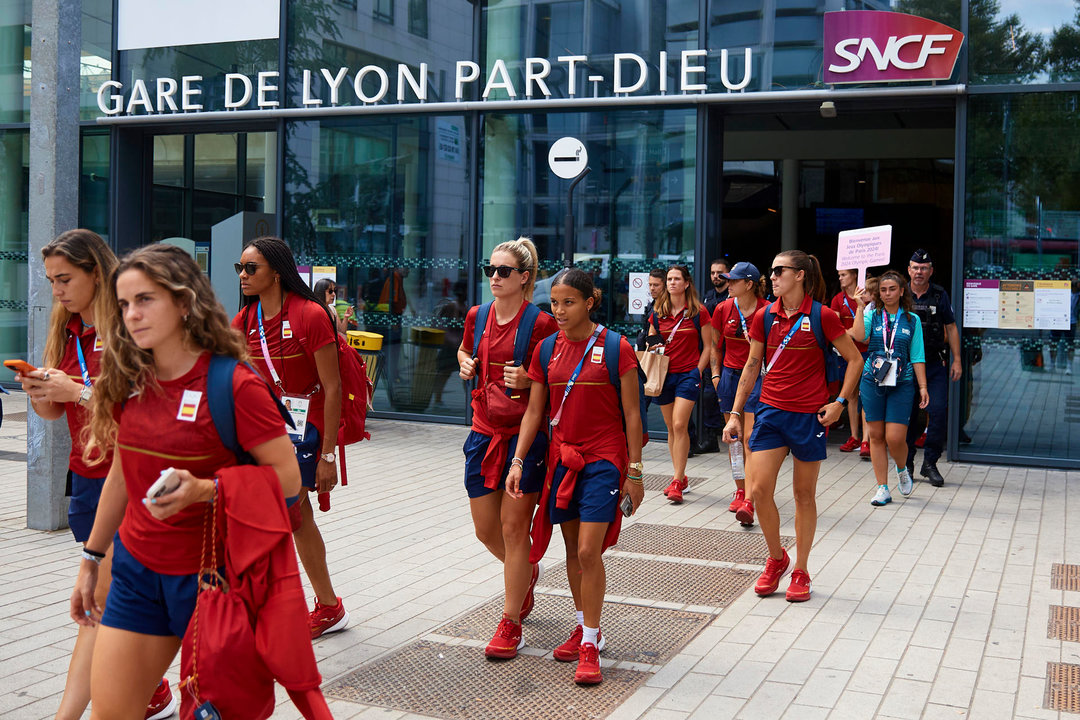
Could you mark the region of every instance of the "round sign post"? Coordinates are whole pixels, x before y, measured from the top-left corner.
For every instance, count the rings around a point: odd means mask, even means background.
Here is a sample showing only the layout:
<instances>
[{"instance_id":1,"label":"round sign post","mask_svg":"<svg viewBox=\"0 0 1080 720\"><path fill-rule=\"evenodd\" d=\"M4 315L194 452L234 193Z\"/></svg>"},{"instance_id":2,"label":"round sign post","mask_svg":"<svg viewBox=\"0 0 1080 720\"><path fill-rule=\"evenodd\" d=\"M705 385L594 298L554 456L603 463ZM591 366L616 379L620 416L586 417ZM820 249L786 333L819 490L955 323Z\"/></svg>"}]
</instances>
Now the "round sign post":
<instances>
[{"instance_id":1,"label":"round sign post","mask_svg":"<svg viewBox=\"0 0 1080 720\"><path fill-rule=\"evenodd\" d=\"M576 186L591 170L588 166L588 153L583 142L573 137L564 137L555 141L550 148L548 158L549 166L553 173L563 179L572 179L568 192L564 231L564 265L568 267L572 266L574 242L573 192Z\"/></svg>"}]
</instances>

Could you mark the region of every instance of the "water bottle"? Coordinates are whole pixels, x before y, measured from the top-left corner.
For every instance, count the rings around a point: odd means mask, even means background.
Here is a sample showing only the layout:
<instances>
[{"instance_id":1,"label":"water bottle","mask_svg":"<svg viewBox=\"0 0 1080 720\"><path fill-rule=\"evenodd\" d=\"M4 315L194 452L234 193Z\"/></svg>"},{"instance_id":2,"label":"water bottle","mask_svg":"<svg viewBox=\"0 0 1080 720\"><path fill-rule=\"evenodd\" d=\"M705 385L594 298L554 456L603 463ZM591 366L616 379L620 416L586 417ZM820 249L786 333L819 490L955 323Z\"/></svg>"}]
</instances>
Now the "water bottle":
<instances>
[{"instance_id":1,"label":"water bottle","mask_svg":"<svg viewBox=\"0 0 1080 720\"><path fill-rule=\"evenodd\" d=\"M732 477L736 480L745 480L745 475L743 446L741 440L737 438L729 445L729 456L731 465Z\"/></svg>"}]
</instances>

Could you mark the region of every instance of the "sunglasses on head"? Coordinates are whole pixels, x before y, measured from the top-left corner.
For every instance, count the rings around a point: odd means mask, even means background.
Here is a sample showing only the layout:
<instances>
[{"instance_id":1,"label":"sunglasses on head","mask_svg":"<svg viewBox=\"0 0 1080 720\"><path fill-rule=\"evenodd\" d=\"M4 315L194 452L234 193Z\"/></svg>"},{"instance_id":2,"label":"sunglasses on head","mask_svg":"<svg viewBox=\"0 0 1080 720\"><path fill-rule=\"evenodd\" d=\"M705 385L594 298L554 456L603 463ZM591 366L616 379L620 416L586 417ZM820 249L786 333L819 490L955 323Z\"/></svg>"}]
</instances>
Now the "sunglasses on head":
<instances>
[{"instance_id":1,"label":"sunglasses on head","mask_svg":"<svg viewBox=\"0 0 1080 720\"><path fill-rule=\"evenodd\" d=\"M234 263L234 268L238 276L245 271L249 276L254 275L262 264L252 262L240 263Z\"/></svg>"},{"instance_id":2,"label":"sunglasses on head","mask_svg":"<svg viewBox=\"0 0 1080 720\"><path fill-rule=\"evenodd\" d=\"M794 271L798 271L798 268L791 266L785 266L781 265L772 267L771 272L772 277L778 277L782 275L785 269L790 269Z\"/></svg>"},{"instance_id":3,"label":"sunglasses on head","mask_svg":"<svg viewBox=\"0 0 1080 720\"><path fill-rule=\"evenodd\" d=\"M508 278L513 271L524 272L524 268L513 267L504 265L496 266L490 264L483 266L483 273L489 278L493 277L496 272L497 272L500 278Z\"/></svg>"}]
</instances>

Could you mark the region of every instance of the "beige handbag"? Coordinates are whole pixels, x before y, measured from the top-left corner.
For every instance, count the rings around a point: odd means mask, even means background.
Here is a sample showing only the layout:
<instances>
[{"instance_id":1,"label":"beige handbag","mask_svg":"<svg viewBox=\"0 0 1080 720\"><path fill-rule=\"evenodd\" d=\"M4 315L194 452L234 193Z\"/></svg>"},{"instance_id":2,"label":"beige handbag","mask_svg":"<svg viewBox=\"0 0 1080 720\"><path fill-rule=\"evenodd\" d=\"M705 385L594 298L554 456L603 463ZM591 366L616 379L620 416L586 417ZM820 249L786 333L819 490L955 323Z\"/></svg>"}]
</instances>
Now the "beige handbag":
<instances>
[{"instance_id":1,"label":"beige handbag","mask_svg":"<svg viewBox=\"0 0 1080 720\"><path fill-rule=\"evenodd\" d=\"M637 351L639 362L646 377L644 384L644 392L647 397L656 397L661 394L666 377L670 361L668 356L659 352L649 351Z\"/></svg>"}]
</instances>

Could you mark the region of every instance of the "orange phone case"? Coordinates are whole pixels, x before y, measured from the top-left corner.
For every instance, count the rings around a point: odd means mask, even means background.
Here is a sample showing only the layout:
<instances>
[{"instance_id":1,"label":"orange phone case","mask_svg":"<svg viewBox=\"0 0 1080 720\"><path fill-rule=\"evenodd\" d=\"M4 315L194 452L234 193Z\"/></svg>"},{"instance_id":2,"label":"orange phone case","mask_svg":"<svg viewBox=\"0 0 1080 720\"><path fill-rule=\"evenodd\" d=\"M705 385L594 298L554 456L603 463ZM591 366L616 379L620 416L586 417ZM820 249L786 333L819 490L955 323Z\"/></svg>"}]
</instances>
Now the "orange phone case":
<instances>
[{"instance_id":1,"label":"orange phone case","mask_svg":"<svg viewBox=\"0 0 1080 720\"><path fill-rule=\"evenodd\" d=\"M24 360L10 359L3 361L4 366L23 375L38 369L33 366Z\"/></svg>"}]
</instances>

